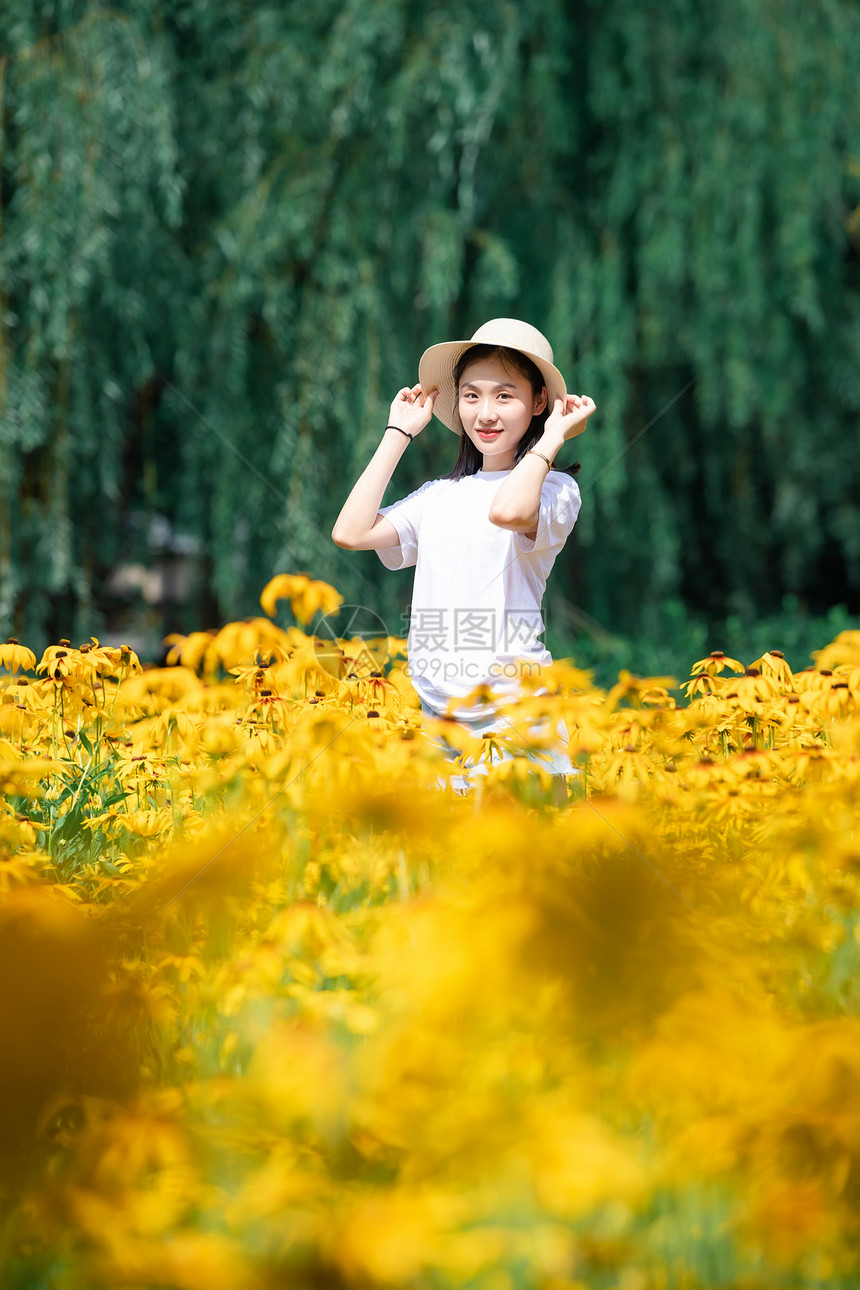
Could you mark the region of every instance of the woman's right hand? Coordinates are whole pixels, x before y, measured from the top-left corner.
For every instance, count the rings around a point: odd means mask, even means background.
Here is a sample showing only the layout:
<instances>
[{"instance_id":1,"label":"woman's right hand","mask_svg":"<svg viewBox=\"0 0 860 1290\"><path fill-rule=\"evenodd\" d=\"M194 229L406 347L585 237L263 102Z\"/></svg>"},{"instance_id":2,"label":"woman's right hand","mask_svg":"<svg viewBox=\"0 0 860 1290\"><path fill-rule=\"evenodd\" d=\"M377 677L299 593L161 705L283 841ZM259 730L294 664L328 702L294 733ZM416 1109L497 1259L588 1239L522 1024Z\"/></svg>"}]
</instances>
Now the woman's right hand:
<instances>
[{"instance_id":1,"label":"woman's right hand","mask_svg":"<svg viewBox=\"0 0 860 1290\"><path fill-rule=\"evenodd\" d=\"M588 395L572 395L568 394L564 400L557 398L545 424L545 433L560 436L562 442L567 441L581 434L586 428L587 421L596 410L596 405Z\"/></svg>"},{"instance_id":2,"label":"woman's right hand","mask_svg":"<svg viewBox=\"0 0 860 1290\"><path fill-rule=\"evenodd\" d=\"M420 384L410 388L405 387L399 391L391 405L388 424L398 427L414 437L418 435L432 418L433 408L438 392L434 390L428 395L424 394Z\"/></svg>"}]
</instances>

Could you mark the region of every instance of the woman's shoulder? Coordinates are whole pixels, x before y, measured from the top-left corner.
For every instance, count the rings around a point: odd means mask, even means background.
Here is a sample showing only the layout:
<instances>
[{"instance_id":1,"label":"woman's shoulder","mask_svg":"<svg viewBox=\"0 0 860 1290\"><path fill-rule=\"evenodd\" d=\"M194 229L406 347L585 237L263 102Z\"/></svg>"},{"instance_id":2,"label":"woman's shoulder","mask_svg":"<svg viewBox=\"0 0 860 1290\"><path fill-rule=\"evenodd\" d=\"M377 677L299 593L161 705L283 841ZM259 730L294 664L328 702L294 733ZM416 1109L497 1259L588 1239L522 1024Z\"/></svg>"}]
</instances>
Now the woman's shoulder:
<instances>
[{"instance_id":1,"label":"woman's shoulder","mask_svg":"<svg viewBox=\"0 0 860 1290\"><path fill-rule=\"evenodd\" d=\"M432 479L424 482L414 488L410 493L405 495L403 500L426 496L427 494L438 491L439 486L447 482L443 479Z\"/></svg>"},{"instance_id":2,"label":"woman's shoulder","mask_svg":"<svg viewBox=\"0 0 860 1290\"><path fill-rule=\"evenodd\" d=\"M461 480L453 479L448 476L443 476L426 481L418 491L425 493L431 493L438 496L446 494L455 488Z\"/></svg>"},{"instance_id":3,"label":"woman's shoulder","mask_svg":"<svg viewBox=\"0 0 860 1290\"><path fill-rule=\"evenodd\" d=\"M386 516L393 512L412 515L417 520L429 508L433 509L438 505L444 505L447 494L446 486L451 482L444 479L432 479L426 481L388 505L380 507L380 514Z\"/></svg>"},{"instance_id":4,"label":"woman's shoulder","mask_svg":"<svg viewBox=\"0 0 860 1290\"><path fill-rule=\"evenodd\" d=\"M552 469L547 475L544 487L549 487L558 498L580 499L580 494L579 486L575 478L564 470Z\"/></svg>"}]
</instances>

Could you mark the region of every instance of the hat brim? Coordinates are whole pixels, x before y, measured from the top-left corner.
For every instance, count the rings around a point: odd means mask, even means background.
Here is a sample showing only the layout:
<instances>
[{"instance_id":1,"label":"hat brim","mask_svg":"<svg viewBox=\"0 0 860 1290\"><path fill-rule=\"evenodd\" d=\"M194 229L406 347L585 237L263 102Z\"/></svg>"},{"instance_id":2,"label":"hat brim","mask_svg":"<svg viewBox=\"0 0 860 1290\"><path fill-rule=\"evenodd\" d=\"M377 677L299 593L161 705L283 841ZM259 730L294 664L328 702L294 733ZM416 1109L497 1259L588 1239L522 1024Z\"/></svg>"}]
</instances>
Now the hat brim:
<instances>
[{"instance_id":1,"label":"hat brim","mask_svg":"<svg viewBox=\"0 0 860 1290\"><path fill-rule=\"evenodd\" d=\"M480 341L470 340L438 343L425 350L419 362L419 382L425 395L438 390L433 414L447 427L460 437L464 431L459 417L457 392L454 388L454 370L463 353L478 345L498 345L521 353L533 362L543 377L548 396L548 405L551 409L556 398L564 400L567 394L565 381L560 371L552 363L522 347L511 345L509 340L482 337Z\"/></svg>"}]
</instances>

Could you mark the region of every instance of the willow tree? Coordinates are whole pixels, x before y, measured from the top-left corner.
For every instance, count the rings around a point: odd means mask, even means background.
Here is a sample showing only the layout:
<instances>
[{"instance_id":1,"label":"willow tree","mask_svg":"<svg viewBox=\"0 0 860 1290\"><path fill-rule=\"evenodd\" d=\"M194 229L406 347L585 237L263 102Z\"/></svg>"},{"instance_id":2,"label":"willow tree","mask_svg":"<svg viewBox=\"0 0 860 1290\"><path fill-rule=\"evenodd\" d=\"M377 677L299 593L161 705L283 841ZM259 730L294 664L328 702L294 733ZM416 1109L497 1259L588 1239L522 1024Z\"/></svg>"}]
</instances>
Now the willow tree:
<instances>
[{"instance_id":1,"label":"willow tree","mask_svg":"<svg viewBox=\"0 0 860 1290\"><path fill-rule=\"evenodd\" d=\"M392 392L413 378L421 349L501 313L527 317L545 330L573 387L592 394L600 409L577 448L585 502L575 536L554 576L558 610L575 603L610 627L652 629L670 600L703 614L776 606L789 590L815 607L858 596L860 551L855 436L860 405L858 256L860 19L849 0L645 4L615 0L572 7L555 0L421 5L403 0L253 6L126 3L104 10L71 0L4 21L2 222L2 611L23 628L96 625L105 576L116 559L145 555L146 517L159 514L204 541L207 614L253 613L256 591L276 568L304 569L332 580L352 599L379 607L396 630L408 580L383 576L375 556L337 552L327 537L343 498L377 442ZM438 424L403 457L389 499L449 467L456 444Z\"/></svg>"},{"instance_id":2,"label":"willow tree","mask_svg":"<svg viewBox=\"0 0 860 1290\"><path fill-rule=\"evenodd\" d=\"M7 7L3 17L2 205L0 339L0 585L0 614L29 635L45 623L85 632L98 624L99 586L111 564L122 556L127 499L151 501L155 472L154 427L146 399L156 371L173 363L173 332L181 326L194 276L182 246L183 185L177 166L174 106L167 59L150 50L142 5L137 12L45 5ZM139 454L147 464L133 489L125 477L127 466Z\"/></svg>"}]
</instances>

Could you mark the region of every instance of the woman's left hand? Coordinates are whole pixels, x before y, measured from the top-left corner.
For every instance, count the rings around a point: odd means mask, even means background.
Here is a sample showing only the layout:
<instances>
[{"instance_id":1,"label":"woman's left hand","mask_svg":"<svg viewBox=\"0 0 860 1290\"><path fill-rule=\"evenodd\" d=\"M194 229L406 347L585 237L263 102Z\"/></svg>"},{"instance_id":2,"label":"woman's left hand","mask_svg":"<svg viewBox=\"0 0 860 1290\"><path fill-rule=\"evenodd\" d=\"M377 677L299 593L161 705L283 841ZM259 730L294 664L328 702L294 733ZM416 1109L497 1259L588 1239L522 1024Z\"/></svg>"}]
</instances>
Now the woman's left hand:
<instances>
[{"instance_id":1,"label":"woman's left hand","mask_svg":"<svg viewBox=\"0 0 860 1290\"><path fill-rule=\"evenodd\" d=\"M565 441L576 437L585 430L588 418L596 411L596 405L588 396L567 394L565 400L557 398L546 422L545 431L558 435Z\"/></svg>"}]
</instances>

